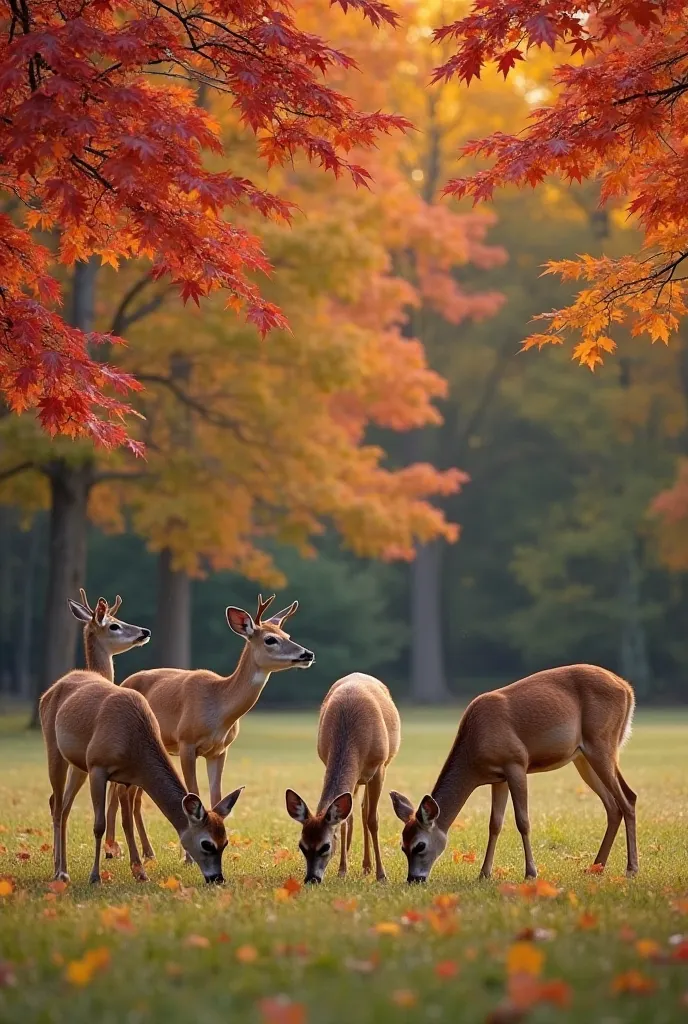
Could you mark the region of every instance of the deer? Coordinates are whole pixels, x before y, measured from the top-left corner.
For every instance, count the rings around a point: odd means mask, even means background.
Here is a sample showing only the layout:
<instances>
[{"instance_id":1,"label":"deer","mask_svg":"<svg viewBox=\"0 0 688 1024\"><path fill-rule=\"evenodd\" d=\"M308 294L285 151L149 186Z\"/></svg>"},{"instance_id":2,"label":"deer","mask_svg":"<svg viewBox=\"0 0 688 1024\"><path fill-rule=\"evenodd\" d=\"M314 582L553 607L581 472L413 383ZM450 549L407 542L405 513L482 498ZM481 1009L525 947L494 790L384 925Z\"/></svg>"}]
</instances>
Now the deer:
<instances>
[{"instance_id":1,"label":"deer","mask_svg":"<svg viewBox=\"0 0 688 1024\"><path fill-rule=\"evenodd\" d=\"M594 863L603 871L623 818L627 843L627 876L637 875L636 795L621 775L618 760L620 751L630 736L635 705L634 690L625 680L610 671L594 665L577 664L540 671L501 688L478 695L465 710L452 747L431 793L424 796L416 810L406 796L394 791L390 793L395 813L403 821L402 849L408 861L408 883L425 883L434 864L446 848L448 831L472 792L481 785L491 785L491 809L488 844L479 877L489 879L509 793L524 850L526 879L538 877L530 841L527 774L556 770L572 762L583 780L600 799L607 813L607 828Z\"/></svg>"},{"instance_id":2,"label":"deer","mask_svg":"<svg viewBox=\"0 0 688 1024\"><path fill-rule=\"evenodd\" d=\"M353 834L353 802L359 788L363 785L362 822L364 839L363 874L370 874L372 867L370 853L371 841L374 855L377 881L384 882L386 878L380 850L378 832L378 807L387 768L400 747L401 726L399 714L388 689L381 681L369 675L355 672L336 681L326 695L321 706L317 743L318 754L325 767L323 786L316 813L312 814L303 799L294 790L286 789L286 808L290 817L302 825L299 847L306 861L305 884L320 884L336 845L337 827L341 826L339 876L346 877Z\"/></svg>"},{"instance_id":3,"label":"deer","mask_svg":"<svg viewBox=\"0 0 688 1024\"><path fill-rule=\"evenodd\" d=\"M243 789L237 789L207 812L197 794L188 792L180 780L162 743L159 726L145 698L134 690L124 690L94 671L74 670L55 682L40 698L39 713L47 754L49 776L52 788L50 800L54 834L55 879L68 882L66 833L68 817L75 797L88 778L94 813L95 857L89 881L100 883L100 856L106 818L106 793L108 781L138 787L147 792L176 830L183 847L200 868L206 882L223 882L222 855L228 842L224 822ZM129 801L123 801L123 826L129 849L132 873L137 880L146 880L137 849Z\"/></svg>"},{"instance_id":4,"label":"deer","mask_svg":"<svg viewBox=\"0 0 688 1024\"><path fill-rule=\"evenodd\" d=\"M274 600L274 594L264 602L260 594L255 618L241 608L230 606L225 611L228 627L246 642L235 671L226 678L211 671L162 668L138 672L125 679L122 686L145 696L159 723L163 742L167 751L180 757L183 778L190 792L198 792L196 762L198 757L206 758L211 804L219 801L227 750L239 733L241 718L255 706L271 674L293 668L308 669L316 662L314 653L291 640L284 627L298 609L298 600L264 621L263 616ZM145 860L153 859L155 854L147 835L141 809L142 792L129 793ZM117 793L110 798L106 836L106 854L118 856L119 848L115 841ZM120 788L119 803L126 797Z\"/></svg>"},{"instance_id":5,"label":"deer","mask_svg":"<svg viewBox=\"0 0 688 1024\"><path fill-rule=\"evenodd\" d=\"M84 589L80 588L81 603L68 598L68 605L75 618L84 624L83 634L86 665L88 670L101 676L110 682L114 682L113 656L149 643L151 634L149 629L127 623L115 617L123 601L118 594L111 607L103 597L99 598L94 609L90 606Z\"/></svg>"}]
</instances>

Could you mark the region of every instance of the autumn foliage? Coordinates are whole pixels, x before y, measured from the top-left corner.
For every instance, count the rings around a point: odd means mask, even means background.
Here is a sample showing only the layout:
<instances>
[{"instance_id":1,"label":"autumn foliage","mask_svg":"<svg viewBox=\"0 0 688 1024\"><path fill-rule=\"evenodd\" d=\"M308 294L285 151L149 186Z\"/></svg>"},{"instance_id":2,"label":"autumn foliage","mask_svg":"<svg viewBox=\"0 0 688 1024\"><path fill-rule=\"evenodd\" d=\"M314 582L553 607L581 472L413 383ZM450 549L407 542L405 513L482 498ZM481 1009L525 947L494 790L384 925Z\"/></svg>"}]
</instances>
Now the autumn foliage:
<instances>
[{"instance_id":1,"label":"autumn foliage","mask_svg":"<svg viewBox=\"0 0 688 1024\"><path fill-rule=\"evenodd\" d=\"M573 355L592 369L615 349L620 328L666 342L686 310L685 261L688 257L688 206L686 202L686 159L688 40L685 3L675 0L663 4L649 0L613 0L602 5L586 1L573 7L562 0L535 3L530 0L488 0L475 4L467 15L437 30L437 40L456 43L456 50L435 72L436 81L457 76L469 85L489 65L508 76L541 47L557 48L570 59L558 67L553 78L556 89L551 105L535 110L529 128L517 135L498 132L465 146L464 155L491 162L489 167L450 182L446 191L455 196L472 196L475 201L489 200L497 187L536 185L552 174L570 183L590 179L601 182L601 203L623 204L645 233L641 251L616 258L586 255L548 264L548 271L584 284L571 306L543 315L548 327L526 339L525 348L563 342L567 334L579 339Z\"/></svg>"},{"instance_id":2,"label":"autumn foliage","mask_svg":"<svg viewBox=\"0 0 688 1024\"><path fill-rule=\"evenodd\" d=\"M334 68L351 67L351 59L316 36L296 27L289 4L218 0L188 9L150 0L93 0L55 4L8 0L0 24L0 187L11 197L0 217L0 387L12 409L36 408L48 432L84 433L109 446L125 441L123 395L137 387L130 377L108 367L98 358L98 346L116 339L71 328L57 311L61 288L51 272L53 263L69 267L92 256L114 266L129 258L150 258L153 277L170 279L185 302L222 290L231 309L242 310L261 333L285 324L281 311L262 297L253 275L270 269L257 237L226 217L242 205L267 218L289 219L290 204L224 165L210 170L205 155L224 156L217 125L198 102L198 89L206 86L224 94L240 115L242 126L257 135L261 160L268 165L292 160L298 152L336 175L347 174L358 184L366 182L369 172L350 158L351 151L371 147L379 134L406 127L403 118L359 111L345 95L325 85L323 77ZM342 5L355 8L376 25L397 20L381 0L356 0ZM57 252L37 243L32 228L51 233Z\"/></svg>"}]
</instances>

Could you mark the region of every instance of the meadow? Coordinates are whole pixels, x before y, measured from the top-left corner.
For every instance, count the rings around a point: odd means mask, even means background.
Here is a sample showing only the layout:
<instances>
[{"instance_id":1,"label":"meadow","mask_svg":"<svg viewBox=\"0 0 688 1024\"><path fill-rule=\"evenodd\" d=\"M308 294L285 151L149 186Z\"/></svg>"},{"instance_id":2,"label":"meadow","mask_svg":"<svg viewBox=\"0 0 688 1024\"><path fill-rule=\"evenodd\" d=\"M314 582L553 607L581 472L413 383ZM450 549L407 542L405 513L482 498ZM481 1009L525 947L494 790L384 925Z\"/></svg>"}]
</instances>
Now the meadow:
<instances>
[{"instance_id":1,"label":"meadow","mask_svg":"<svg viewBox=\"0 0 688 1024\"><path fill-rule=\"evenodd\" d=\"M618 837L605 875L586 873L604 832L604 814L598 798L586 789L572 767L530 779L530 801L533 845L541 877L539 885L522 886L523 855L510 808L497 851L495 879L476 881L487 835L489 793L482 789L468 802L452 831L449 849L425 887L407 887L399 827L386 792L381 805L381 839L389 880L385 886L361 875L361 830L357 814L350 877L340 880L332 863L321 887L301 888L303 868L296 827L284 810L284 787L293 786L312 806L317 803L323 771L315 752L315 714L249 714L228 759L224 789L247 786L231 817L224 887L205 887L196 867L182 865L172 828L148 801L147 815L157 856L148 883L134 883L125 859L105 863L111 878L98 888L87 885L92 853L90 799L83 789L72 813L69 846L72 883L64 892L52 891L49 796L41 736L26 732L19 716L0 718L0 894L0 1008L0 1022L39 1024L56 1021L143 1024L147 1021L266 1024L373 1024L384 1021L531 1021L670 1022L688 1015L688 713L641 712L621 764L638 796L640 875L627 881L623 835ZM431 787L453 737L460 711L404 712L402 747L385 783L417 800Z\"/></svg>"}]
</instances>

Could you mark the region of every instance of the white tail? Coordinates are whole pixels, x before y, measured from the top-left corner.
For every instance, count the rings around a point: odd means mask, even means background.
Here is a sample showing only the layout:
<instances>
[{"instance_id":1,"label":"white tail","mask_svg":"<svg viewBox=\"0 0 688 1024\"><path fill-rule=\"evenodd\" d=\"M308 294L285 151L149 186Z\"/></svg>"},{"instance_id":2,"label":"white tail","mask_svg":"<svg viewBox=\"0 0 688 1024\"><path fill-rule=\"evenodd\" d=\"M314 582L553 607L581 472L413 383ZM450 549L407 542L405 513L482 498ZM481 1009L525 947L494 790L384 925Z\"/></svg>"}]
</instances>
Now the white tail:
<instances>
[{"instance_id":1,"label":"white tail","mask_svg":"<svg viewBox=\"0 0 688 1024\"><path fill-rule=\"evenodd\" d=\"M346 875L348 854L353 836L353 800L360 786L365 786L362 813L364 840L363 873L371 871L370 845L372 840L377 880L386 879L378 840L378 806L387 767L398 751L400 742L400 718L387 687L374 677L357 672L338 680L328 692L321 707L318 736L318 753L326 768L322 791L316 814L312 814L300 796L289 788L286 792L287 812L302 825L300 848L306 860L306 883L319 883L335 849L337 826L341 825L340 875Z\"/></svg>"},{"instance_id":2,"label":"white tail","mask_svg":"<svg viewBox=\"0 0 688 1024\"><path fill-rule=\"evenodd\" d=\"M489 783L493 790L488 845L480 875L488 878L491 873L497 840L502 827L508 795L512 797L517 827L522 837L527 877L537 876L529 838L527 774L552 770L572 762L587 785L600 797L607 814L607 829L594 863L604 867L623 817L627 839L627 872L634 875L638 869L635 815L636 795L625 782L618 766L618 752L630 733L635 700L629 683L603 668L589 665L573 665L540 672L500 689L479 695L466 709L453 746L431 794L425 796L415 811L411 802L399 793L391 793L396 814L404 823L402 846L408 861L408 881L426 881L434 863L446 847L448 829L475 788Z\"/></svg>"}]
</instances>

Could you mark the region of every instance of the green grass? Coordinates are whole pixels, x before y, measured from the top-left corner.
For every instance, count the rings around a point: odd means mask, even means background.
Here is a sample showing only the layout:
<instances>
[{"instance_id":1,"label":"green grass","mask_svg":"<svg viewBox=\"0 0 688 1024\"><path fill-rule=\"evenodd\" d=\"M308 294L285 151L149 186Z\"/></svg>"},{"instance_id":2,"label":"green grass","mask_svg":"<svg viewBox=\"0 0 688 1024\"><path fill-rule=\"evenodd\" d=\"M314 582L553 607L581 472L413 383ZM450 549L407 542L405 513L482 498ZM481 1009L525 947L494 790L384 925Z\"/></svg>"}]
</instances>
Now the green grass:
<instances>
[{"instance_id":1,"label":"green grass","mask_svg":"<svg viewBox=\"0 0 688 1024\"><path fill-rule=\"evenodd\" d=\"M517 933L527 926L554 930L557 934L539 947L545 955L543 977L564 979L574 994L568 1010L540 1004L532 1012L532 1021L661 1022L685 1020L688 964L647 962L619 931L625 927L671 951L670 936L688 932L688 918L671 905L688 892L688 714L641 713L623 759L623 772L637 792L641 874L633 881L623 880L624 838L619 836L605 877L584 874L605 829L602 807L571 767L531 779L530 803L534 851L543 876L563 890L559 898L528 901L499 892L504 882L521 882L524 856L510 810L495 860L505 876L488 883L476 882L487 833L488 791L478 791L464 810L428 886L407 888L397 822L386 793L381 806L383 854L390 879L385 887L360 876L361 834L357 816L353 865L347 880L339 880L332 864L323 885L280 903L274 892L290 875L303 878L297 828L284 811L284 787L295 787L311 805L316 804L323 772L315 753L315 715L249 714L228 760L224 789L247 785L231 820L233 842L226 855L224 891L204 886L197 868L181 865L172 828L150 804L147 815L158 856L149 884L135 884L125 861L107 862L114 880L97 889L86 884L92 856L91 812L87 789L81 792L72 814L69 847L72 884L66 894L46 902L52 855L39 847L51 841L47 782L41 738L21 730L19 717L0 719L0 841L0 876L12 875L17 890L0 902L0 959L12 963L17 985L0 988L0 1021L20 1024L187 1022L261 1022L258 1000L281 993L306 1007L308 1024L371 1024L384 1021L484 1021L505 996L505 956ZM386 783L417 800L432 784L454 734L459 712L423 713L405 712L402 748ZM426 909L444 892L459 896L455 935L438 934L426 920L387 937L372 930L380 922L398 922L408 908ZM81 989L65 981L65 965L101 945L110 949L110 965ZM612 994L614 976L635 968L656 983L655 991L644 996ZM122 932L103 925L102 908L128 904L134 931ZM459 975L447 981L434 974L438 961L457 961ZM174 874L191 890L178 894L157 884ZM391 996L400 989L412 991L416 1005L399 1008ZM256 962L240 964L235 951L246 944L256 948ZM336 911L334 900L359 898L356 911ZM596 926L582 931L577 924L583 911L596 916ZM190 933L208 938L207 949L185 945ZM475 863L453 861L453 851L477 855ZM276 864L275 852L286 847L291 858ZM298 956L283 949L300 944L308 948ZM16 860L20 849L32 852L29 861ZM40 829L43 835L21 833L25 828Z\"/></svg>"}]
</instances>

